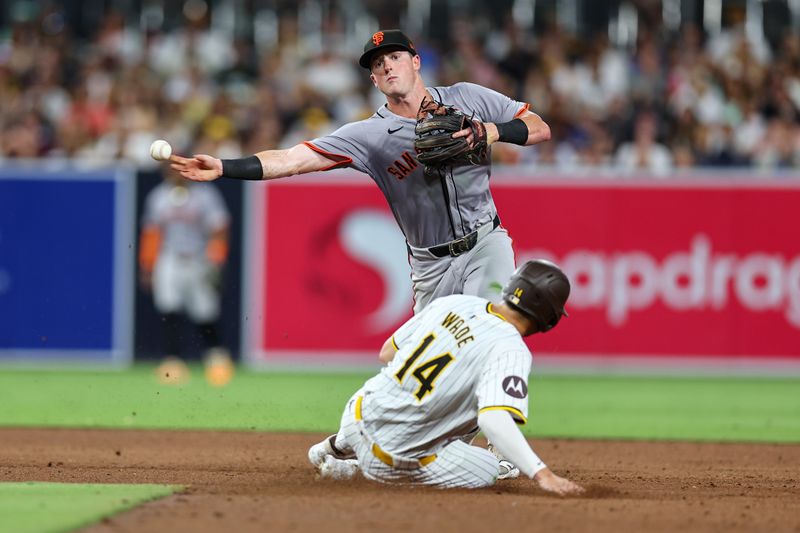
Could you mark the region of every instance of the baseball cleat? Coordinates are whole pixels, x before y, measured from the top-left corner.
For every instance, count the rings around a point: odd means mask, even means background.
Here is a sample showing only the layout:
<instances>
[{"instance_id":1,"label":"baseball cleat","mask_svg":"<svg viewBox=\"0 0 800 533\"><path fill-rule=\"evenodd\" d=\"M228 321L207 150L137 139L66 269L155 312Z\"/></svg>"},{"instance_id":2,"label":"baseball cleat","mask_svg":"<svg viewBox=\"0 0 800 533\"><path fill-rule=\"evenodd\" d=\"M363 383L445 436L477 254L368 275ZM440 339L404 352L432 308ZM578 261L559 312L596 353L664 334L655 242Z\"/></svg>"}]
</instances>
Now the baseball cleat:
<instances>
[{"instance_id":1,"label":"baseball cleat","mask_svg":"<svg viewBox=\"0 0 800 533\"><path fill-rule=\"evenodd\" d=\"M209 350L204 360L204 374L207 381L211 386L220 387L227 385L233 377L235 371L235 367L228 351L223 348L216 347Z\"/></svg>"},{"instance_id":2,"label":"baseball cleat","mask_svg":"<svg viewBox=\"0 0 800 533\"><path fill-rule=\"evenodd\" d=\"M189 368L184 361L177 357L173 356L167 356L155 370L155 376L159 383L166 385L184 385L189 381L191 372Z\"/></svg>"},{"instance_id":3,"label":"baseball cleat","mask_svg":"<svg viewBox=\"0 0 800 533\"><path fill-rule=\"evenodd\" d=\"M497 478L499 480L514 479L520 476L520 470L512 463L504 459L499 461L499 474Z\"/></svg>"},{"instance_id":4,"label":"baseball cleat","mask_svg":"<svg viewBox=\"0 0 800 533\"><path fill-rule=\"evenodd\" d=\"M492 453L499 461L499 472L497 480L514 479L520 476L520 470L513 463L505 459L496 447L489 442L487 448L490 453Z\"/></svg>"},{"instance_id":5,"label":"baseball cleat","mask_svg":"<svg viewBox=\"0 0 800 533\"><path fill-rule=\"evenodd\" d=\"M319 477L337 480L349 480L356 476L359 469L357 460L353 459L341 460L336 458L331 455L326 455L323 462L319 467Z\"/></svg>"}]
</instances>

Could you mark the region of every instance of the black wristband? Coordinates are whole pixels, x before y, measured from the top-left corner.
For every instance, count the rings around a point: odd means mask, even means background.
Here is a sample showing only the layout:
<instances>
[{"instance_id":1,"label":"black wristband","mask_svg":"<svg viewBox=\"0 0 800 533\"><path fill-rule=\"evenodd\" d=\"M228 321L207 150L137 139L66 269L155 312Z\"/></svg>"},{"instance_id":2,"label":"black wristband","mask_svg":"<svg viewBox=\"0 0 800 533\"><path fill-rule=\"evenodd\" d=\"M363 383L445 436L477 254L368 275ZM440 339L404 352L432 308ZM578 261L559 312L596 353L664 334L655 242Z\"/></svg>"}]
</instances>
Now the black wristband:
<instances>
[{"instance_id":1,"label":"black wristband","mask_svg":"<svg viewBox=\"0 0 800 533\"><path fill-rule=\"evenodd\" d=\"M505 123L497 123L496 125L499 136L498 141L521 145L525 145L527 141L529 133L528 127L523 120L517 118Z\"/></svg>"},{"instance_id":2,"label":"black wristband","mask_svg":"<svg viewBox=\"0 0 800 533\"><path fill-rule=\"evenodd\" d=\"M237 159L222 159L222 177L246 180L263 180L263 168L260 159L254 155L249 157Z\"/></svg>"}]
</instances>

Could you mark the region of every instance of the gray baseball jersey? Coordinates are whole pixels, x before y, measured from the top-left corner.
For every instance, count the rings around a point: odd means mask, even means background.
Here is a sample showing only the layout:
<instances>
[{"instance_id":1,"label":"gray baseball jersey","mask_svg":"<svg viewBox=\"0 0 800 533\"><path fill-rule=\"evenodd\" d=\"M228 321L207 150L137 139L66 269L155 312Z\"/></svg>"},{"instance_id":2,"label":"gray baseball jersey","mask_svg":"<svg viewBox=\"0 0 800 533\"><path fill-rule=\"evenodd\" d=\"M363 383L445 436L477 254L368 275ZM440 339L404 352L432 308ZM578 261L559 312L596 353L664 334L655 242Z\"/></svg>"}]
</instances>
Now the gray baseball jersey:
<instances>
[{"instance_id":1,"label":"gray baseball jersey","mask_svg":"<svg viewBox=\"0 0 800 533\"><path fill-rule=\"evenodd\" d=\"M208 240L212 232L226 227L229 222L229 215L221 195L214 185L183 181L177 186L165 180L151 191L146 198L142 225L157 225L161 229L162 237L160 253L165 253L204 258Z\"/></svg>"},{"instance_id":2,"label":"gray baseball jersey","mask_svg":"<svg viewBox=\"0 0 800 533\"><path fill-rule=\"evenodd\" d=\"M229 224L230 217L221 194L214 185L183 181L178 185L165 180L147 195L142 224L158 226L162 235L158 256L153 273L153 293L155 306L160 313L176 313L184 310L196 323L207 323L217 320L220 310L220 294L210 274L213 268L206 254L206 249L213 232L223 229Z\"/></svg>"},{"instance_id":3,"label":"gray baseball jersey","mask_svg":"<svg viewBox=\"0 0 800 533\"><path fill-rule=\"evenodd\" d=\"M423 166L416 160L414 148L414 119L398 116L384 106L368 119L343 126L331 134L305 143L312 149L329 157L334 162L324 170L345 166L353 168L371 176L383 193L408 243L413 247L424 248L448 242L468 234L481 225L492 221L497 212L488 185L491 173L489 153L483 164L457 167L442 177L429 178L424 175ZM452 86L429 88L430 94L437 100L447 105L451 105L482 122L507 122L524 112L529 106L487 88L472 83L458 83Z\"/></svg>"},{"instance_id":4,"label":"gray baseball jersey","mask_svg":"<svg viewBox=\"0 0 800 533\"><path fill-rule=\"evenodd\" d=\"M517 329L494 311L490 302L482 298L464 295L453 295L436 300L398 329L392 338L398 350L392 362L366 383L362 390L364 396L361 415L367 432L385 452L406 457L416 457L439 452L441 448L473 431L477 426L477 416L482 410L506 409L518 423L525 423L528 411L527 384L532 358Z\"/></svg>"}]
</instances>

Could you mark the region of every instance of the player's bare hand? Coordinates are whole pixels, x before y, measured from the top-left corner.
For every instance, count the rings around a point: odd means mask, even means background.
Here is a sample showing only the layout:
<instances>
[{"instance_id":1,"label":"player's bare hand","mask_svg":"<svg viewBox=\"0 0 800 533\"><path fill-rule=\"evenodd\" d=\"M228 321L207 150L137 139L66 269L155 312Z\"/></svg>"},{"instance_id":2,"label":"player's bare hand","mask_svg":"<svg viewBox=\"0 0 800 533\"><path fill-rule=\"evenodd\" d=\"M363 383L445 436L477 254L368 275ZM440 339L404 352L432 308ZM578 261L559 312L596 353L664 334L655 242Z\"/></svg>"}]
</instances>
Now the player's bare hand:
<instances>
[{"instance_id":1,"label":"player's bare hand","mask_svg":"<svg viewBox=\"0 0 800 533\"><path fill-rule=\"evenodd\" d=\"M582 486L568 479L559 476L553 473L549 468L545 468L537 473L534 478L543 490L557 494L561 496L576 495L582 494L585 490Z\"/></svg>"},{"instance_id":2,"label":"player's bare hand","mask_svg":"<svg viewBox=\"0 0 800 533\"><path fill-rule=\"evenodd\" d=\"M474 133L472 129L468 127L458 131L451 136L455 139L460 138L465 138L470 148L475 148L476 139Z\"/></svg>"},{"instance_id":3,"label":"player's bare hand","mask_svg":"<svg viewBox=\"0 0 800 533\"><path fill-rule=\"evenodd\" d=\"M490 145L497 140L498 135L496 127L493 123L483 123L473 120L474 127L467 127L452 134L452 138L456 139L461 138L465 138L471 150L474 149L481 140L476 137L476 130L482 136L488 145ZM490 137L493 133L494 138Z\"/></svg>"},{"instance_id":4,"label":"player's bare hand","mask_svg":"<svg viewBox=\"0 0 800 533\"><path fill-rule=\"evenodd\" d=\"M185 178L196 181L214 181L222 175L222 164L221 160L205 154L198 154L191 158L187 158L176 155L170 157L170 166Z\"/></svg>"},{"instance_id":5,"label":"player's bare hand","mask_svg":"<svg viewBox=\"0 0 800 533\"><path fill-rule=\"evenodd\" d=\"M474 141L474 136L471 128L465 128L459 131L452 134L452 138L456 139L459 138L466 138L468 144L469 144L471 147Z\"/></svg>"}]
</instances>

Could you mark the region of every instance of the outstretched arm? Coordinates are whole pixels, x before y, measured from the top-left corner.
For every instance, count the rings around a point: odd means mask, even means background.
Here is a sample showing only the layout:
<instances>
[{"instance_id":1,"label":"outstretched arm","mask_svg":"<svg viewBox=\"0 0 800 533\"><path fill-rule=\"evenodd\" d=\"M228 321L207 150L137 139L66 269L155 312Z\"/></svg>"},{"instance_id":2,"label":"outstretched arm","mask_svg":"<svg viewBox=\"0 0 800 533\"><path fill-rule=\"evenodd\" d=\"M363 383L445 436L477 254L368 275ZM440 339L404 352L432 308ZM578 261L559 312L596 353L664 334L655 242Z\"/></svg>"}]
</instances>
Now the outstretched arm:
<instances>
[{"instance_id":1,"label":"outstretched arm","mask_svg":"<svg viewBox=\"0 0 800 533\"><path fill-rule=\"evenodd\" d=\"M197 181L212 181L222 177L226 177L240 179L265 180L278 178L318 171L330 167L332 161L321 154L316 152L304 144L298 144L290 149L284 150L270 150L259 152L248 158L232 160L225 160L225 168L223 168L223 160L204 154L199 154L189 158L174 155L170 157L171 167L178 172L185 178Z\"/></svg>"},{"instance_id":2,"label":"outstretched arm","mask_svg":"<svg viewBox=\"0 0 800 533\"><path fill-rule=\"evenodd\" d=\"M524 473L535 480L543 490L561 495L574 495L584 492L583 487L567 479L554 474L536 454L531 448L507 411L501 410L487 410L478 415L478 425L488 439L506 459L513 463Z\"/></svg>"}]
</instances>

